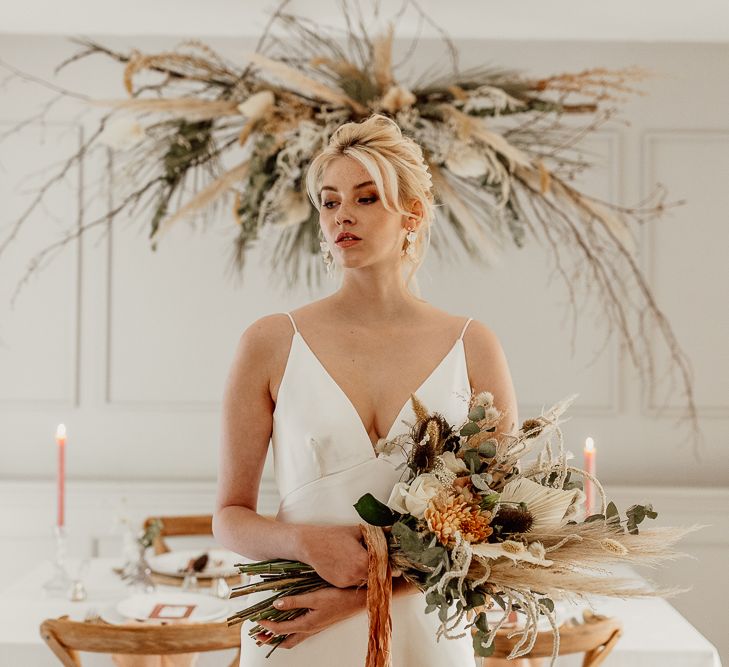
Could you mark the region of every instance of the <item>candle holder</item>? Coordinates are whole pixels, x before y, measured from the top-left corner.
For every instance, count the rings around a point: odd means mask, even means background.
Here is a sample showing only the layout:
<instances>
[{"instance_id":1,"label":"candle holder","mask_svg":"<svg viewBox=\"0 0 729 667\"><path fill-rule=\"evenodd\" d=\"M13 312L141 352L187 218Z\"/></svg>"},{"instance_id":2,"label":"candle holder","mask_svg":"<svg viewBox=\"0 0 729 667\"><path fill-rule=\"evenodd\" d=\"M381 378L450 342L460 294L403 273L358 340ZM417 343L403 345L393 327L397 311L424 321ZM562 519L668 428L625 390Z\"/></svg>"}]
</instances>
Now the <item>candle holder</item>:
<instances>
[{"instance_id":1,"label":"candle holder","mask_svg":"<svg viewBox=\"0 0 729 667\"><path fill-rule=\"evenodd\" d=\"M55 541L55 557L53 563L53 573L50 579L42 587L48 597L66 597L71 586L72 582L66 567L67 541L66 531L64 526L54 525L53 530Z\"/></svg>"},{"instance_id":2,"label":"candle holder","mask_svg":"<svg viewBox=\"0 0 729 667\"><path fill-rule=\"evenodd\" d=\"M146 559L146 545L141 542L137 544L137 554L136 558L126 564L122 573L122 578L128 586L132 587L136 591L142 593L153 593L156 589L156 585L151 575L151 568Z\"/></svg>"}]
</instances>

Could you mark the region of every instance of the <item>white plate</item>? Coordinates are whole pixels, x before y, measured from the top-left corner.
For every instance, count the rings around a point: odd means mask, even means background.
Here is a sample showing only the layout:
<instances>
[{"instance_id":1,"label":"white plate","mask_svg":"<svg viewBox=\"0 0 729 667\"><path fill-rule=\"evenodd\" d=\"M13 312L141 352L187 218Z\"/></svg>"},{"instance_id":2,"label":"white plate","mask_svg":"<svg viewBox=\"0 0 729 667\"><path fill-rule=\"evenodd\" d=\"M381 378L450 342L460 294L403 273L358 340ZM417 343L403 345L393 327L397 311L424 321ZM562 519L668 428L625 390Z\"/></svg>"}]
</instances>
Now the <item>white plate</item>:
<instances>
[{"instance_id":1,"label":"white plate","mask_svg":"<svg viewBox=\"0 0 729 667\"><path fill-rule=\"evenodd\" d=\"M113 602L103 606L99 612L100 618L107 623L114 625L123 625L129 623L130 619L120 614L116 607L117 603ZM209 619L203 622L216 622L225 620L229 616L236 612L229 610L218 618Z\"/></svg>"},{"instance_id":2,"label":"white plate","mask_svg":"<svg viewBox=\"0 0 729 667\"><path fill-rule=\"evenodd\" d=\"M116 603L116 611L122 616L128 619L148 620L151 613L157 604L182 605L195 605L195 608L186 620L193 622L205 622L217 619L227 612L227 606L225 601L204 594L174 592L156 592L149 594L137 594L126 598Z\"/></svg>"},{"instance_id":3,"label":"white plate","mask_svg":"<svg viewBox=\"0 0 729 667\"><path fill-rule=\"evenodd\" d=\"M239 569L235 567L234 563L249 562L249 560L231 551L222 549L199 550L174 550L161 554L149 556L147 560L153 572L165 575L183 578L185 573L179 570L184 570L190 560L199 558L204 552L209 555L208 563L202 571L195 574L199 578L208 578L234 576L239 574Z\"/></svg>"}]
</instances>

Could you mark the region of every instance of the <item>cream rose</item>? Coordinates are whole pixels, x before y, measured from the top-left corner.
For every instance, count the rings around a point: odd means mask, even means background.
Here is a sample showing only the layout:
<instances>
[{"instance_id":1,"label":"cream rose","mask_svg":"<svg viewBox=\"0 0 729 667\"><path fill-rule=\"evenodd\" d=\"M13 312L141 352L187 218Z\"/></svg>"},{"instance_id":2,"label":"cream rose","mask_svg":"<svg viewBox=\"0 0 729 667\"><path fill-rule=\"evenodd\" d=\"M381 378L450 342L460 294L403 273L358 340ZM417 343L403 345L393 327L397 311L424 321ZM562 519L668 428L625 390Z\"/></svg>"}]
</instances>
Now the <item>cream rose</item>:
<instances>
[{"instance_id":1,"label":"cream rose","mask_svg":"<svg viewBox=\"0 0 729 667\"><path fill-rule=\"evenodd\" d=\"M434 475L429 473L423 473L414 479L411 483L403 482L396 484L387 503L388 507L400 513L409 513L418 518L423 518L425 510L431 497L443 488L442 485Z\"/></svg>"},{"instance_id":2,"label":"cream rose","mask_svg":"<svg viewBox=\"0 0 729 667\"><path fill-rule=\"evenodd\" d=\"M456 456L454 452L450 451L446 451L441 454L440 457L448 470L455 473L464 472L468 471L468 468L464 461Z\"/></svg>"}]
</instances>

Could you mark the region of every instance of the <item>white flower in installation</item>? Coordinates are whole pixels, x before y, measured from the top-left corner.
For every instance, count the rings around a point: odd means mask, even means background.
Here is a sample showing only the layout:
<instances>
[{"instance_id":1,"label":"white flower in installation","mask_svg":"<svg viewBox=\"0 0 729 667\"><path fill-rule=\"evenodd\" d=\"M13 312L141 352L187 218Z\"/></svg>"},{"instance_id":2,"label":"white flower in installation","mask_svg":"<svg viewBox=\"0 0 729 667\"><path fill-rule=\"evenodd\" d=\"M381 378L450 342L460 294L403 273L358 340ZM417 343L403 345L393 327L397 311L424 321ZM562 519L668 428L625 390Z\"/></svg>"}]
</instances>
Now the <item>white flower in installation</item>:
<instances>
[{"instance_id":1,"label":"white flower in installation","mask_svg":"<svg viewBox=\"0 0 729 667\"><path fill-rule=\"evenodd\" d=\"M239 112L251 120L256 120L262 117L266 112L275 102L275 97L271 91L261 91L251 96L237 106Z\"/></svg>"},{"instance_id":2,"label":"white flower in installation","mask_svg":"<svg viewBox=\"0 0 729 667\"><path fill-rule=\"evenodd\" d=\"M142 141L145 136L144 128L135 120L128 118L118 118L107 123L97 139L98 142L115 150L126 150L133 147Z\"/></svg>"},{"instance_id":3,"label":"white flower in installation","mask_svg":"<svg viewBox=\"0 0 729 667\"><path fill-rule=\"evenodd\" d=\"M533 518L533 522L528 532L538 532L562 525L566 520L565 516L568 509L577 496L577 489L567 491L544 486L526 478L519 478L505 485L498 502L522 502L526 503L527 510Z\"/></svg>"},{"instance_id":4,"label":"white flower in installation","mask_svg":"<svg viewBox=\"0 0 729 667\"><path fill-rule=\"evenodd\" d=\"M450 151L445 161L446 167L454 174L463 178L478 177L483 176L489 172L489 162L483 152L474 146L461 142L457 142Z\"/></svg>"},{"instance_id":5,"label":"white flower in installation","mask_svg":"<svg viewBox=\"0 0 729 667\"><path fill-rule=\"evenodd\" d=\"M297 225L306 221L310 217L311 209L308 198L293 190L289 189L283 195L282 200L277 207L280 213L277 223L285 226L292 225Z\"/></svg>"},{"instance_id":6,"label":"white flower in installation","mask_svg":"<svg viewBox=\"0 0 729 667\"><path fill-rule=\"evenodd\" d=\"M391 493L387 506L400 513L409 513L418 518L423 518L425 510L431 497L437 494L444 487L432 473L423 473L414 479L410 484L403 482L396 484Z\"/></svg>"},{"instance_id":7,"label":"white flower in installation","mask_svg":"<svg viewBox=\"0 0 729 667\"><path fill-rule=\"evenodd\" d=\"M547 566L551 566L553 561L546 559L542 556L536 555L520 542L509 540L499 543L489 543L485 542L472 545L472 549L474 556L491 559L497 559L503 557L509 558L515 562L520 561L524 561L538 565Z\"/></svg>"},{"instance_id":8,"label":"white flower in installation","mask_svg":"<svg viewBox=\"0 0 729 667\"><path fill-rule=\"evenodd\" d=\"M445 466L449 471L456 473L468 471L468 468L464 461L456 456L454 452L450 451L445 451L438 458L442 459Z\"/></svg>"}]
</instances>

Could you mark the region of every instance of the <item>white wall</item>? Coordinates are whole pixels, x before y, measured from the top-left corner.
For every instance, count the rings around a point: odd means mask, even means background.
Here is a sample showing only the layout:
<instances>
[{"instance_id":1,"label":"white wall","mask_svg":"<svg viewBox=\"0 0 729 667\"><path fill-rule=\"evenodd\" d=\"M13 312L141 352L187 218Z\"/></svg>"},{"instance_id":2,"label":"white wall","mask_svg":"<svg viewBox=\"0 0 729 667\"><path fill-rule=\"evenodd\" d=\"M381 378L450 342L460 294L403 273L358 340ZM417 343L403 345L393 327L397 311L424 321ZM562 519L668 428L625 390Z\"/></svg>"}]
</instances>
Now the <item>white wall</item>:
<instances>
[{"instance_id":1,"label":"white wall","mask_svg":"<svg viewBox=\"0 0 729 667\"><path fill-rule=\"evenodd\" d=\"M224 272L234 233L233 222L222 216L207 233L183 223L167 235L156 254L148 250L146 216L118 226L107 236L96 231L63 252L22 290L14 311L6 305L29 258L82 215L86 221L103 212L107 200L91 196L91 186L108 175L101 155L85 163L29 222L0 263L0 486L25 537L43 544L52 515L50 486L55 468L53 432L60 421L67 424L69 490L96 484L93 499L135 482L148 485L150 513L165 500L153 488L204 489L206 499L214 485L222 387L237 338L244 327L263 314L286 310L326 292L276 292L253 253L241 286L226 279ZM716 493L724 513L729 482L729 373L726 248L729 244L729 127L728 50L726 44L563 43L463 40L462 66L484 61L525 69L536 76L597 66L615 67L639 64L665 75L643 85L648 95L629 102L621 115L631 123L603 130L588 143L605 159L581 183L593 194L629 205L640 201L658 180L668 187L670 198L689 202L643 231L639 259L695 370L695 388L706 445L700 460L694 460L671 410L660 416L644 396L616 339L588 366L603 343L604 330L589 317L580 318L574 358L570 354L570 324L563 306L567 296L557 278L547 285L550 268L540 247L508 251L500 268L428 264L420 280L425 297L440 307L485 321L499 334L511 366L522 419L574 391L581 393L563 430L576 453L587 435L593 435L599 450L599 475L608 485L635 490L637 499L670 502L678 519L712 523L692 510L715 505L696 501L704 493ZM0 228L4 233L28 203L26 175L62 158L76 145L87 118L76 119L76 109L64 103L48 115L54 126L27 129L0 144ZM729 656L729 644L717 624L725 622L719 597L729 594L720 569L728 538L726 523L719 522L698 563L687 562L697 590L681 610ZM58 38L0 34L0 59L45 77L75 48ZM55 82L98 97L122 96L120 69L98 59L69 68ZM39 90L15 83L1 90L0 132L38 110ZM158 49L173 45L177 39L142 37L106 40L120 48ZM16 484L43 484L45 503L18 501ZM221 39L210 42L234 58L250 46L250 41ZM424 45L414 61L426 65L435 55ZM676 486L687 490L677 508L671 492ZM272 487L270 459L263 484ZM706 590L715 593L714 603L707 605ZM69 500L69 523L76 506Z\"/></svg>"}]
</instances>

